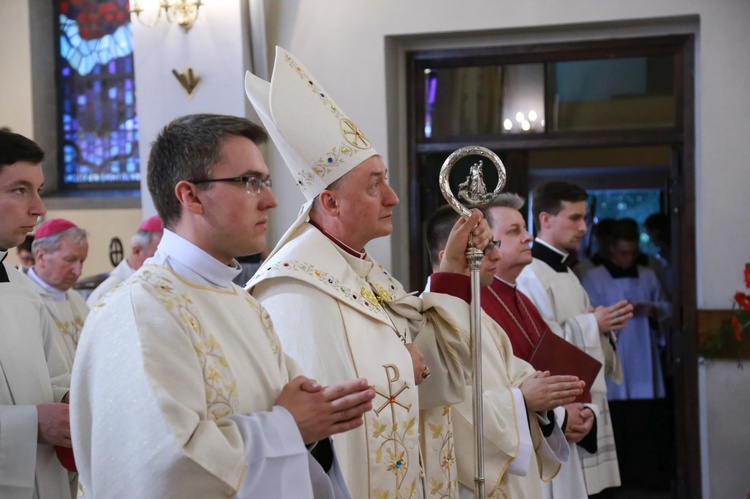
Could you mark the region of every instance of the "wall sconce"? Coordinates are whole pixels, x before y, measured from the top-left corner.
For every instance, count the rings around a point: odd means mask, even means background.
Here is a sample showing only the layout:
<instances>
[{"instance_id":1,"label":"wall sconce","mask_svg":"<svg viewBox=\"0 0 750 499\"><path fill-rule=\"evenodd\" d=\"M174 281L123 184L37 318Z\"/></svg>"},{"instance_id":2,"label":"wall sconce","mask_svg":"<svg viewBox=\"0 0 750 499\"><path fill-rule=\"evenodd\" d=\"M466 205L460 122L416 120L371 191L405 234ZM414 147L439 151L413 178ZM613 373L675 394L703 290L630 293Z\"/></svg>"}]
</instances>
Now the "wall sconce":
<instances>
[{"instance_id":1,"label":"wall sconce","mask_svg":"<svg viewBox=\"0 0 750 499\"><path fill-rule=\"evenodd\" d=\"M145 7L140 4L150 2L144 2L137 0L131 0L131 7L129 11L131 14L135 14L138 21L145 26L152 27L156 25L159 21L163 11L168 22L178 24L186 33L191 28L198 16L199 9L202 4L202 0L158 0L158 5L153 2ZM141 13L145 12L151 15L152 10L156 10L154 22L145 22L141 17Z\"/></svg>"}]
</instances>

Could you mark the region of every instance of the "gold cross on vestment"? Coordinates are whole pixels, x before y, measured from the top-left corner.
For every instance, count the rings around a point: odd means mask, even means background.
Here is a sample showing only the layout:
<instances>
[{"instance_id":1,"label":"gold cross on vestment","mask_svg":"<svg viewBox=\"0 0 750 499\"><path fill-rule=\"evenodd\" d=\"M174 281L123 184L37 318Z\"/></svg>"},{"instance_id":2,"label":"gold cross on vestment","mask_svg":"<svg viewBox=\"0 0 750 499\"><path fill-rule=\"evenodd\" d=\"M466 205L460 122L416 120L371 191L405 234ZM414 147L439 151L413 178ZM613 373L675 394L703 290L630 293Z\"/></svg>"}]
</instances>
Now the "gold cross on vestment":
<instances>
[{"instance_id":1,"label":"gold cross on vestment","mask_svg":"<svg viewBox=\"0 0 750 499\"><path fill-rule=\"evenodd\" d=\"M405 405L397 399L399 395L409 388L408 384L405 381L403 384L397 391L393 392L393 384L400 379L400 374L397 366L390 364L382 366L385 368L388 381L388 395L376 389L376 393L386 399L384 403L378 408L373 411L378 415L390 405L393 412L393 419L395 422L395 412L394 405L398 405L409 411L412 405L412 404Z\"/></svg>"}]
</instances>

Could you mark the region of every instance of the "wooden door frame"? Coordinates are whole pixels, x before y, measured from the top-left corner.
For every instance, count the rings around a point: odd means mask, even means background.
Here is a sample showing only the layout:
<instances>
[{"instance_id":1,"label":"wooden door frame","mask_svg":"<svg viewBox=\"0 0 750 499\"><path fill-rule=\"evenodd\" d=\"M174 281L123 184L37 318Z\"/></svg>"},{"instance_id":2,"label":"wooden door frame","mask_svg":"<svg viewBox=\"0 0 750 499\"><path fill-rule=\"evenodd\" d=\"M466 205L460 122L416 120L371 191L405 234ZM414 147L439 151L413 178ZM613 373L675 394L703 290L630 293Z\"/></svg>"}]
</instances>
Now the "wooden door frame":
<instances>
[{"instance_id":1,"label":"wooden door frame","mask_svg":"<svg viewBox=\"0 0 750 499\"><path fill-rule=\"evenodd\" d=\"M413 286L419 279L418 268L424 254L421 228L427 213L420 212L419 154L432 152L448 154L458 148L470 144L479 144L496 151L521 151L530 149L652 145L665 145L677 152L673 164L670 213L673 233L673 262L679 262L680 293L675 302L680 331L672 359L675 370L675 422L676 498L701 498L701 464L697 367L698 355L695 220L695 34L682 35L543 44L518 45L451 50L447 49L414 51L406 53L408 150L409 169L408 174L410 279ZM424 88L419 84L424 69L435 63L442 67L508 64L611 57L654 55L668 53L675 55L674 95L678 103L674 128L576 133L560 132L527 135L459 136L436 139L424 138L424 128L419 126L419 115L424 116Z\"/></svg>"}]
</instances>

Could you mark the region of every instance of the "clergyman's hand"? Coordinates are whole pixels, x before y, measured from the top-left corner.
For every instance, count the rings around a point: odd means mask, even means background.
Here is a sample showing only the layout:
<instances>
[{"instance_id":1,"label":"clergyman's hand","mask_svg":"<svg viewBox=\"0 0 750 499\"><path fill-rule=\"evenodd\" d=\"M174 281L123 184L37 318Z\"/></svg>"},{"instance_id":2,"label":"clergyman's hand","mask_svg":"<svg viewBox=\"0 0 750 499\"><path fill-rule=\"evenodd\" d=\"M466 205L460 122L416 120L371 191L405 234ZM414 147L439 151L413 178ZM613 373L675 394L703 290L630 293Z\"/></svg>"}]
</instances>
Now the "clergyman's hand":
<instances>
[{"instance_id":1,"label":"clergyman's hand","mask_svg":"<svg viewBox=\"0 0 750 499\"><path fill-rule=\"evenodd\" d=\"M423 382L425 378L423 375L426 371L427 366L424 362L424 356L417 346L412 343L406 343L405 346L409 352L412 358L414 375L415 385L419 385Z\"/></svg>"},{"instance_id":2,"label":"clergyman's hand","mask_svg":"<svg viewBox=\"0 0 750 499\"><path fill-rule=\"evenodd\" d=\"M577 443L583 439L592 429L594 420L594 415L590 408L584 406L580 403L573 403L565 406L567 414L567 421L565 431L566 440L571 443Z\"/></svg>"},{"instance_id":3,"label":"clergyman's hand","mask_svg":"<svg viewBox=\"0 0 750 499\"><path fill-rule=\"evenodd\" d=\"M549 371L537 371L524 380L519 387L524 397L528 410L535 412L545 412L559 406L568 404L574 401L576 397L582 393L585 383L575 376L551 376Z\"/></svg>"},{"instance_id":4,"label":"clergyman's hand","mask_svg":"<svg viewBox=\"0 0 750 499\"><path fill-rule=\"evenodd\" d=\"M590 311L595 315L600 334L604 334L624 328L627 320L633 317L633 305L626 300L622 300L608 307L599 306Z\"/></svg>"},{"instance_id":5,"label":"clergyman's hand","mask_svg":"<svg viewBox=\"0 0 750 499\"><path fill-rule=\"evenodd\" d=\"M298 427L304 443L309 444L328 437L334 434L345 432L360 426L363 422L362 415L372 409L372 400L375 396L375 390L369 386L366 379L362 378L346 381L325 387L320 390L312 392L309 391L315 382L303 376L299 376L284 386L275 404L285 408L291 413Z\"/></svg>"},{"instance_id":6,"label":"clergyman's hand","mask_svg":"<svg viewBox=\"0 0 750 499\"><path fill-rule=\"evenodd\" d=\"M38 444L51 445L69 448L72 447L71 439L69 413L69 405L61 403L48 403L37 405L38 429Z\"/></svg>"},{"instance_id":7,"label":"clergyman's hand","mask_svg":"<svg viewBox=\"0 0 750 499\"><path fill-rule=\"evenodd\" d=\"M465 256L470 234L473 234L473 242L476 248L484 249L489 244L492 239L492 235L487 222L483 217L482 212L477 209L471 209L472 214L469 219L460 218L453 227L447 241L440 264L439 271L469 275L468 263Z\"/></svg>"}]
</instances>

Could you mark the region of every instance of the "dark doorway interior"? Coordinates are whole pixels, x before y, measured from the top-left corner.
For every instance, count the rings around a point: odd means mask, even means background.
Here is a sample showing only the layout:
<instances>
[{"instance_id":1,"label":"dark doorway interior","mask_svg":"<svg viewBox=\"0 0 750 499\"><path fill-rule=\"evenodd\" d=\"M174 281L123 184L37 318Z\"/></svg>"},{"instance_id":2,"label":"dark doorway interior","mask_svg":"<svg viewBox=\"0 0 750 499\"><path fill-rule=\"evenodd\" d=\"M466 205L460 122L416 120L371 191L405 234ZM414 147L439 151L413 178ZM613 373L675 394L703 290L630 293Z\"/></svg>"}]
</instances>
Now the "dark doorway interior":
<instances>
[{"instance_id":1,"label":"dark doorway interior","mask_svg":"<svg viewBox=\"0 0 750 499\"><path fill-rule=\"evenodd\" d=\"M444 203L437 182L440 167L450 152L467 145L482 145L494 151L504 162L508 177L506 190L528 197L535 187L549 180L565 180L577 183L592 192L591 211L607 211L600 203L620 200L620 213L642 220L654 206L670 221L668 259L679 277L670 297L674 312L667 336L662 362L668 394L652 416L669 430L660 434L660 457L650 483L629 480L613 497L649 497L646 490L652 489L653 497L701 497L697 407L697 342L695 306L693 80L693 36L676 36L559 44L416 52L409 56L409 114L410 160L409 199L411 288L420 289L429 271L423 247L423 223L432 211Z\"/></svg>"}]
</instances>

